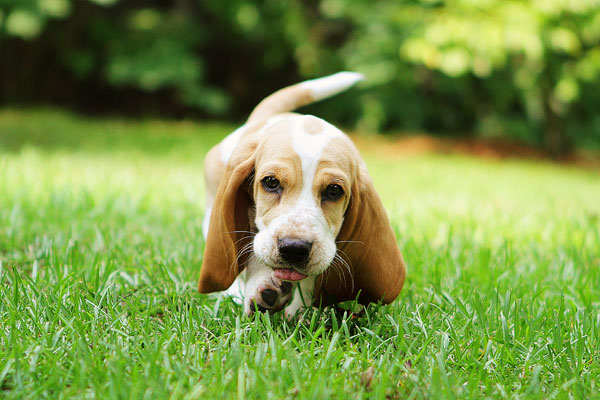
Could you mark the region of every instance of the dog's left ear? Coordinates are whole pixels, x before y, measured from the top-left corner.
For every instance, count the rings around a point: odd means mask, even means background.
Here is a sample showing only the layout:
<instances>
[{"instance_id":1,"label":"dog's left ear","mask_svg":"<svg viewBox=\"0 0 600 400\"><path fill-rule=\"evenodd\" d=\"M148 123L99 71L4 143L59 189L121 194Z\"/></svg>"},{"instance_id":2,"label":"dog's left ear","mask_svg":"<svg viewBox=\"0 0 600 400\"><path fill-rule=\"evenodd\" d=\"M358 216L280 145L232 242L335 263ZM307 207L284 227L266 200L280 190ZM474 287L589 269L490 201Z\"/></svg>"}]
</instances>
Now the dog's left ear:
<instances>
[{"instance_id":1,"label":"dog's left ear","mask_svg":"<svg viewBox=\"0 0 600 400\"><path fill-rule=\"evenodd\" d=\"M358 298L361 303L376 302L390 303L397 297L402 288L406 274L404 261L396 241L388 216L368 174L365 164L358 167L357 177L353 185L350 202L346 211L343 224L336 240L338 244L338 253L349 265L352 275L344 268L334 270L330 268L320 277L320 299L326 304Z\"/></svg>"},{"instance_id":2,"label":"dog's left ear","mask_svg":"<svg viewBox=\"0 0 600 400\"><path fill-rule=\"evenodd\" d=\"M248 146L233 155L227 166L218 188L210 219L209 230L206 242L198 286L199 292L204 293L224 290L231 286L237 276L243 269L246 258L243 253L243 248L250 243L252 238L248 234L250 227L248 211L252 204L252 199L248 190L248 182L253 172L255 156L255 146Z\"/></svg>"}]
</instances>

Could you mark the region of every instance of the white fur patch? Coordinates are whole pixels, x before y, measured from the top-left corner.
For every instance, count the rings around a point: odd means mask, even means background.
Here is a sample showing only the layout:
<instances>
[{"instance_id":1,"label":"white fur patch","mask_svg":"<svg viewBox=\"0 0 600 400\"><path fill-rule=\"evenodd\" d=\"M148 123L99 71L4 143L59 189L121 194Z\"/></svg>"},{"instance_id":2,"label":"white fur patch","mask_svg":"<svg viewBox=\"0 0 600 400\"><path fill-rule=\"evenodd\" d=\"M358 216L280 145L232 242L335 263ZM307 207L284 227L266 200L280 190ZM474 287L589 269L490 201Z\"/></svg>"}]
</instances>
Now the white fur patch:
<instances>
[{"instance_id":1,"label":"white fur patch","mask_svg":"<svg viewBox=\"0 0 600 400\"><path fill-rule=\"evenodd\" d=\"M231 298L235 303L240 305L244 304L245 295L246 291L246 279L247 269L243 270L236 278L231 286L225 291L220 293L226 296Z\"/></svg>"},{"instance_id":2,"label":"white fur patch","mask_svg":"<svg viewBox=\"0 0 600 400\"><path fill-rule=\"evenodd\" d=\"M343 134L336 128L324 121L319 119L321 123L328 125L323 133L311 135L296 127L292 136L292 147L299 157L301 161L303 176L303 186L301 194L296 205L296 208L316 207L316 202L313 196L312 187L318 164L323 151L331 140ZM316 117L310 116L305 116L304 118L312 118L317 119Z\"/></svg>"},{"instance_id":3,"label":"white fur patch","mask_svg":"<svg viewBox=\"0 0 600 400\"><path fill-rule=\"evenodd\" d=\"M208 237L210 218L211 218L212 206L207 206L204 217L202 225L202 229L203 235L205 239Z\"/></svg>"},{"instance_id":4,"label":"white fur patch","mask_svg":"<svg viewBox=\"0 0 600 400\"><path fill-rule=\"evenodd\" d=\"M340 72L326 77L305 81L300 84L301 86L310 90L313 97L316 101L332 96L345 90L352 86L358 82L364 80L364 75L354 72L346 72Z\"/></svg>"},{"instance_id":5,"label":"white fur patch","mask_svg":"<svg viewBox=\"0 0 600 400\"><path fill-rule=\"evenodd\" d=\"M220 148L221 158L222 162L226 164L237 146L245 130L246 126L245 124L230 134L222 140L220 144Z\"/></svg>"}]
</instances>

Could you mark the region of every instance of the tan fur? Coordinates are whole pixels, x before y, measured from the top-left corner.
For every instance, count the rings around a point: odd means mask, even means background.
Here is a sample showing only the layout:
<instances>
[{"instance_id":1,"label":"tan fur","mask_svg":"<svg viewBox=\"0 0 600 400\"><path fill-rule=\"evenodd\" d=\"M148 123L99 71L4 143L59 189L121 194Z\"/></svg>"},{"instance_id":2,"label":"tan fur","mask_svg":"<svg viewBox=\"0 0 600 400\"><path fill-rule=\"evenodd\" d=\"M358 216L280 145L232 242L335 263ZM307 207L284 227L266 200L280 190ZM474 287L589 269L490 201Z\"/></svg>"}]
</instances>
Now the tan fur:
<instances>
[{"instance_id":1,"label":"tan fur","mask_svg":"<svg viewBox=\"0 0 600 400\"><path fill-rule=\"evenodd\" d=\"M337 239L339 251L351 266L353 277L345 271L341 277L337 272L330 269L323 274L317 283L319 289L316 297L324 304L355 299L358 295L359 302L364 303L381 301L387 304L394 300L402 289L406 273L404 261L397 244L386 213L364 166L359 166L356 179L353 184L351 203L346 211L344 223Z\"/></svg>"},{"instance_id":2,"label":"tan fur","mask_svg":"<svg viewBox=\"0 0 600 400\"><path fill-rule=\"evenodd\" d=\"M265 120L274 115L289 111L311 103L315 100L308 90L298 85L288 87L284 88L272 94L259 103L248 118L248 122L261 121Z\"/></svg>"},{"instance_id":3,"label":"tan fur","mask_svg":"<svg viewBox=\"0 0 600 400\"><path fill-rule=\"evenodd\" d=\"M317 119L310 118L305 121L302 126L303 130L307 133L313 135L320 133L325 129L324 125Z\"/></svg>"}]
</instances>

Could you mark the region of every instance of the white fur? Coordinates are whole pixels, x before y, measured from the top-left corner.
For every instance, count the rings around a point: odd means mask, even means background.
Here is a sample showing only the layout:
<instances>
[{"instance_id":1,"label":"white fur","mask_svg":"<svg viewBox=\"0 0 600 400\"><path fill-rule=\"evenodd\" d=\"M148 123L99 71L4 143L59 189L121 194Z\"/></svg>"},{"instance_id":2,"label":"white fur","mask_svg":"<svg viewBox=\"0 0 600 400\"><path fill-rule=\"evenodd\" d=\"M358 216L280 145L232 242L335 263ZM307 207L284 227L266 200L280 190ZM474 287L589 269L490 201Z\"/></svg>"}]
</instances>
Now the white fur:
<instances>
[{"instance_id":1,"label":"white fur","mask_svg":"<svg viewBox=\"0 0 600 400\"><path fill-rule=\"evenodd\" d=\"M248 269L243 270L236 278L232 284L226 291L222 292L222 294L231 298L237 304L243 305L246 291L246 276L248 272Z\"/></svg>"},{"instance_id":2,"label":"white fur","mask_svg":"<svg viewBox=\"0 0 600 400\"><path fill-rule=\"evenodd\" d=\"M305 272L309 275L316 275L321 273L332 263L336 250L334 236L321 211L315 208L297 208L292 212L279 216L271 221L269 225L259 230L255 237L253 245L254 254L259 261L273 268L277 267L279 262L278 243L278 238L287 237L297 238L312 242L311 254Z\"/></svg>"},{"instance_id":3,"label":"white fur","mask_svg":"<svg viewBox=\"0 0 600 400\"><path fill-rule=\"evenodd\" d=\"M282 294L280 288L282 282L273 276L273 270L252 257L248 260L247 266L238 276L230 287L225 291L222 294L231 298L235 303L243 305L245 314L250 315L255 311L254 306L254 302L268 309L280 310L289 299L292 293ZM265 304L261 296L263 290L268 289L277 291L279 295L275 304L270 307ZM300 307L296 307L296 312Z\"/></svg>"},{"instance_id":4,"label":"white fur","mask_svg":"<svg viewBox=\"0 0 600 400\"><path fill-rule=\"evenodd\" d=\"M207 204L202 225L202 230L205 240L208 236L210 219L212 211L212 204L209 205Z\"/></svg>"},{"instance_id":5,"label":"white fur","mask_svg":"<svg viewBox=\"0 0 600 400\"><path fill-rule=\"evenodd\" d=\"M226 164L237 146L242 136L246 129L246 125L243 125L224 138L220 144L221 161Z\"/></svg>"},{"instance_id":6,"label":"white fur","mask_svg":"<svg viewBox=\"0 0 600 400\"><path fill-rule=\"evenodd\" d=\"M245 291L244 289L245 296L243 300L244 310L247 314L251 314L254 311L252 307L252 300L256 298L257 302L262 289L271 281L273 270L270 268L252 258L248 262L247 268L243 271L247 274L242 278L245 279Z\"/></svg>"},{"instance_id":7,"label":"white fur","mask_svg":"<svg viewBox=\"0 0 600 400\"><path fill-rule=\"evenodd\" d=\"M332 96L345 90L352 86L358 82L364 80L364 75L354 72L349 72L340 72L326 77L305 81L300 84L301 86L310 90L313 97L316 101Z\"/></svg>"}]
</instances>

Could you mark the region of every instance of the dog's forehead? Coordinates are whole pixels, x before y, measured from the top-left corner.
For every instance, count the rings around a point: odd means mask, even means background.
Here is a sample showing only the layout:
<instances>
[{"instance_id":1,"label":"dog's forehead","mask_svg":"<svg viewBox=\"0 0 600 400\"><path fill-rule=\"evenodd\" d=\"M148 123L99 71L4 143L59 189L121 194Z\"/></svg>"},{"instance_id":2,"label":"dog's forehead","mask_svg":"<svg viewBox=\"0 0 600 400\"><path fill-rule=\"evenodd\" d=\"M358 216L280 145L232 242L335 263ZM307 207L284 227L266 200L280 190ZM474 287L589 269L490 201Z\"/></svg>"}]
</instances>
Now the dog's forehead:
<instances>
[{"instance_id":1,"label":"dog's forehead","mask_svg":"<svg viewBox=\"0 0 600 400\"><path fill-rule=\"evenodd\" d=\"M321 161L326 161L333 166L342 165L349 162L351 142L344 133L334 126L319 118L308 115L293 115L271 126L265 131L265 140L261 148L262 158L269 160L277 159L288 160L299 159L303 170L314 168Z\"/></svg>"}]
</instances>

